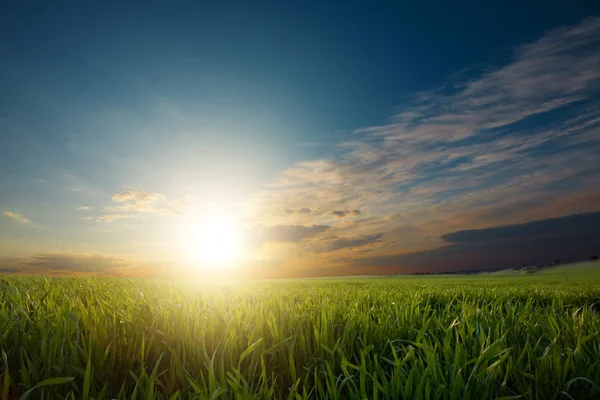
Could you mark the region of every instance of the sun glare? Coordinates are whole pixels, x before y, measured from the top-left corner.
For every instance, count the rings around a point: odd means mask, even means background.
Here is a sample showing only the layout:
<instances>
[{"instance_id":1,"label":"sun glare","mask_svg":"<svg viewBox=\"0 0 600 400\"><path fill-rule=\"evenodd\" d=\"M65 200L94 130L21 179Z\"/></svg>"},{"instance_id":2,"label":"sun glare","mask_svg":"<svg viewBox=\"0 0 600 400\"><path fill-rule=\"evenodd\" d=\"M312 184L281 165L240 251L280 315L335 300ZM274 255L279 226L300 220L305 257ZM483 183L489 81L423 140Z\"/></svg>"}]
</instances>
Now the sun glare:
<instances>
[{"instance_id":1,"label":"sun glare","mask_svg":"<svg viewBox=\"0 0 600 400\"><path fill-rule=\"evenodd\" d=\"M231 266L234 261L238 258L240 250L240 234L238 225L234 219L226 215L214 215L191 221L187 221L184 236L186 258L194 262L199 263L204 267L214 268L218 267L221 268Z\"/></svg>"},{"instance_id":2,"label":"sun glare","mask_svg":"<svg viewBox=\"0 0 600 400\"><path fill-rule=\"evenodd\" d=\"M226 219L219 219L215 220L207 220L200 228L198 237L197 258L212 263L223 264L232 261L236 256L238 244L234 224Z\"/></svg>"}]
</instances>

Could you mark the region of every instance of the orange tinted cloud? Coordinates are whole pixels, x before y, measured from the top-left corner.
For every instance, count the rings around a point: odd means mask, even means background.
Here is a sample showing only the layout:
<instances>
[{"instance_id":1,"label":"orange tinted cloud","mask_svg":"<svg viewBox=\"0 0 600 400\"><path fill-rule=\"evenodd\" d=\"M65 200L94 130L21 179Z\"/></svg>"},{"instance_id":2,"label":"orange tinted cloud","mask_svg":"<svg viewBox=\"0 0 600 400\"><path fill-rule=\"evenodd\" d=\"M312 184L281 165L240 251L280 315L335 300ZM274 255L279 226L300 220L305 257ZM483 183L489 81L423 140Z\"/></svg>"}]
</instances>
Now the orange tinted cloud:
<instances>
[{"instance_id":1,"label":"orange tinted cloud","mask_svg":"<svg viewBox=\"0 0 600 400\"><path fill-rule=\"evenodd\" d=\"M30 220L19 214L16 214L8 211L4 211L2 215L17 222L24 224L29 224L30 222Z\"/></svg>"}]
</instances>

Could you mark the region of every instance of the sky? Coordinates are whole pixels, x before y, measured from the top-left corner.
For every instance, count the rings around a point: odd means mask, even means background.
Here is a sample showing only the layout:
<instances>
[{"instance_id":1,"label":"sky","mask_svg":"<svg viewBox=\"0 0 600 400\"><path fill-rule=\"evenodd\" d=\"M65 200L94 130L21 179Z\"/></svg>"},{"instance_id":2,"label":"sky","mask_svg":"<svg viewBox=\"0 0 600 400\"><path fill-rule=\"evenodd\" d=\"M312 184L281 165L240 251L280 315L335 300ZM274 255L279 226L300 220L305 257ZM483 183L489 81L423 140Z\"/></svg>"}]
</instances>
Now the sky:
<instances>
[{"instance_id":1,"label":"sky","mask_svg":"<svg viewBox=\"0 0 600 400\"><path fill-rule=\"evenodd\" d=\"M555 1L464 2L460 7L439 0L412 4L385 2L292 2L268 1L120 2L87 0L54 2L8 0L0 8L0 273L120 276L167 276L219 274L254 277L326 276L475 270L584 259L600 250L600 3Z\"/></svg>"}]
</instances>

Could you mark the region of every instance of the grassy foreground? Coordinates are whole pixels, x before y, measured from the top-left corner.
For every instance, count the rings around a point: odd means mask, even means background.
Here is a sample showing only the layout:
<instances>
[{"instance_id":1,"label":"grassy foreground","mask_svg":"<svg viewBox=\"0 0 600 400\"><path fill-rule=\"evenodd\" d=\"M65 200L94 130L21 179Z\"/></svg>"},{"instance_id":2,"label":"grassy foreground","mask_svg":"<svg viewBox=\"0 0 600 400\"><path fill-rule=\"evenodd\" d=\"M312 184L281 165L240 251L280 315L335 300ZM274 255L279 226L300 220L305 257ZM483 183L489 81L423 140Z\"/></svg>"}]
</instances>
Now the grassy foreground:
<instances>
[{"instance_id":1,"label":"grassy foreground","mask_svg":"<svg viewBox=\"0 0 600 400\"><path fill-rule=\"evenodd\" d=\"M5 399L163 399L270 398L387 399L600 398L600 263L563 267L531 275L494 274L470 276L367 278L279 281L212 285L169 281L23 277L0 277L0 398Z\"/></svg>"}]
</instances>

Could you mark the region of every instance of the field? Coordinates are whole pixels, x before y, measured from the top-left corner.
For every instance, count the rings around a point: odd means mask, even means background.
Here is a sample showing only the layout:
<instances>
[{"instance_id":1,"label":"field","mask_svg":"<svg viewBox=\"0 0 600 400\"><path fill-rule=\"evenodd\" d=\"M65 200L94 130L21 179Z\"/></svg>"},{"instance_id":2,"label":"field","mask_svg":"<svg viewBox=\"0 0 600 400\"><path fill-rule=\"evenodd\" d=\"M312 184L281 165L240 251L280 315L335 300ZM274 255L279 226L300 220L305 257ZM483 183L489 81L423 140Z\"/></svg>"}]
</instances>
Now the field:
<instances>
[{"instance_id":1,"label":"field","mask_svg":"<svg viewBox=\"0 0 600 400\"><path fill-rule=\"evenodd\" d=\"M558 267L533 274L503 273L462 276L409 276L208 283L132 279L0 277L0 395L2 399L185 399L248 398L409 399L571 399L600 398L600 263Z\"/></svg>"}]
</instances>

